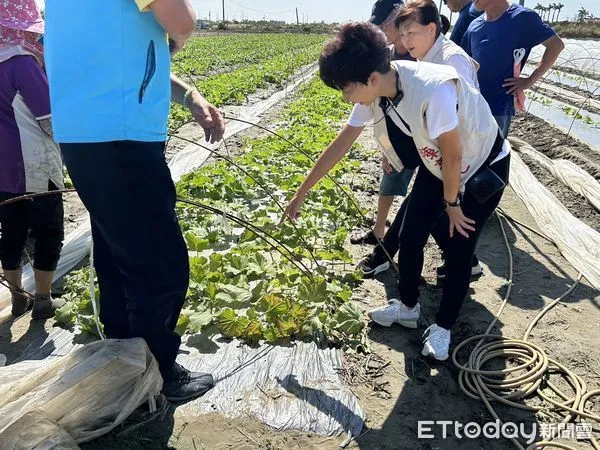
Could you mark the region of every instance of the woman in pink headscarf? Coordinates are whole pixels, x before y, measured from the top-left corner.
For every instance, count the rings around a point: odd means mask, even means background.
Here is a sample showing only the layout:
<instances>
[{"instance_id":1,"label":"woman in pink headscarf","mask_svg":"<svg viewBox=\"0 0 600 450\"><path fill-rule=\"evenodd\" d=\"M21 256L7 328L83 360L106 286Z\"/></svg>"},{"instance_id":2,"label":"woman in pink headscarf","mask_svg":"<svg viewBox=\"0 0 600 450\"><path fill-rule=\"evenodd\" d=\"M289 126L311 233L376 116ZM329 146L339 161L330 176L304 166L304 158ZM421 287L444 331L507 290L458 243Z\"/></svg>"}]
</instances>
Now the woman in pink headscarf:
<instances>
[{"instance_id":1,"label":"woman in pink headscarf","mask_svg":"<svg viewBox=\"0 0 600 450\"><path fill-rule=\"evenodd\" d=\"M48 81L42 68L43 50L39 40L44 31L44 23L34 0L7 0L0 11L0 143L0 202L29 193L63 189L62 162L58 145L53 141L52 134ZM61 250L64 235L62 198L59 194L35 198L31 201L20 201L0 207L0 259L4 277L12 286L12 314L18 317L31 309L33 319L51 318L61 303L51 298L51 284ZM36 290L34 301L29 300L22 292L22 255L30 231L35 240L34 267Z\"/></svg>"}]
</instances>

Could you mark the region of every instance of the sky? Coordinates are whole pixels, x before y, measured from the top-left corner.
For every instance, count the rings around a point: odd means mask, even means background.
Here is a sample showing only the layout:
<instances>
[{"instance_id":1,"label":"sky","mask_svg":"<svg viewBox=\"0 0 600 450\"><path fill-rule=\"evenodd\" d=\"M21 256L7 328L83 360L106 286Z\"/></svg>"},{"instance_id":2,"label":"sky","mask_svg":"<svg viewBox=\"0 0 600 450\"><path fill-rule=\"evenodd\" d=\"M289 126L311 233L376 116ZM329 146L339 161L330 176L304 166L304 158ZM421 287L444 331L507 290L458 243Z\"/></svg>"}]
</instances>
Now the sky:
<instances>
[{"instance_id":1,"label":"sky","mask_svg":"<svg viewBox=\"0 0 600 450\"><path fill-rule=\"evenodd\" d=\"M296 20L295 8L298 8L298 17L301 22L335 22L358 21L368 19L374 0L225 0L225 15L227 20L257 19L282 20L289 22ZM565 6L559 15L561 19L573 19L580 8L584 7L596 17L600 17L600 0L525 0L525 6L533 8L538 2L545 6L551 3L563 3ZM214 20L222 16L222 0L190 0L196 10L199 18L210 18ZM449 16L451 12L442 4L441 12ZM39 5L43 8L44 0L37 0ZM435 0L439 7L441 0ZM452 22L454 22L456 15L454 15Z\"/></svg>"},{"instance_id":2,"label":"sky","mask_svg":"<svg viewBox=\"0 0 600 450\"><path fill-rule=\"evenodd\" d=\"M297 6L300 21L309 21L342 22L354 20L364 20L368 19L374 0L225 0L225 13L227 20L247 18L254 19L264 18L276 20L295 21L295 9ZM600 0L525 0L525 6L533 8L538 2L545 6L551 3L563 3L565 6L561 12L561 18L573 18L582 6L596 16L600 18ZM200 18L208 18L209 11L213 20L217 14L220 20L222 13L222 0L191 0ZM442 3L442 14L449 16L450 12ZM439 7L440 0L435 0Z\"/></svg>"}]
</instances>

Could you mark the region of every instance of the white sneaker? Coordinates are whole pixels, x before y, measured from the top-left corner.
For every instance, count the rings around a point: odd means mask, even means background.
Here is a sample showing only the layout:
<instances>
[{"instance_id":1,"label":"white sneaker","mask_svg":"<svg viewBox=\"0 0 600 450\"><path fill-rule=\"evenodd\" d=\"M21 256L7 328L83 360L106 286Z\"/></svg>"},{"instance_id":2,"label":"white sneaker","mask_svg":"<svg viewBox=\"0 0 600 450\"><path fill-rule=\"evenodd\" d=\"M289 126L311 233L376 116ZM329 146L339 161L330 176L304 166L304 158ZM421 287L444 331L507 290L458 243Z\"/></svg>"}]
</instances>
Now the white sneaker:
<instances>
[{"instance_id":1,"label":"white sneaker","mask_svg":"<svg viewBox=\"0 0 600 450\"><path fill-rule=\"evenodd\" d=\"M427 335L424 341L424 345L422 351L422 356L432 356L437 360L443 361L448 359L448 354L451 334L449 330L440 327L436 324L433 324L426 329L423 336Z\"/></svg>"},{"instance_id":2,"label":"white sneaker","mask_svg":"<svg viewBox=\"0 0 600 450\"><path fill-rule=\"evenodd\" d=\"M376 323L382 326L389 327L394 323L397 323L408 328L417 328L417 323L420 316L420 305L417 303L415 307L409 308L400 301L396 299L391 299L388 306L375 309L369 313L371 319Z\"/></svg>"}]
</instances>

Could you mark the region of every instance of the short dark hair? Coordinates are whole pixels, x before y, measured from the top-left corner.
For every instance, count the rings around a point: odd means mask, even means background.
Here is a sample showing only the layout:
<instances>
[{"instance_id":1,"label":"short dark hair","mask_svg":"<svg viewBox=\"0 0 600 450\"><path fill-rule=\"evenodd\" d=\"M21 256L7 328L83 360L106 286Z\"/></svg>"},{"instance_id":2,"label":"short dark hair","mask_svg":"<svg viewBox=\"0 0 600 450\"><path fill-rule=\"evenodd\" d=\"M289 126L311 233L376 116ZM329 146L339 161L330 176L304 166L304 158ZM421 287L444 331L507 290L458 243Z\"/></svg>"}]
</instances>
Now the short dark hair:
<instances>
[{"instance_id":1,"label":"short dark hair","mask_svg":"<svg viewBox=\"0 0 600 450\"><path fill-rule=\"evenodd\" d=\"M439 11L433 0L414 0L401 6L398 10L395 21L395 25L398 29L402 24L410 21L414 21L425 26L433 22L436 24L436 37L440 35L442 26Z\"/></svg>"},{"instance_id":2,"label":"short dark hair","mask_svg":"<svg viewBox=\"0 0 600 450\"><path fill-rule=\"evenodd\" d=\"M319 58L320 78L329 87L340 90L344 89L348 84L359 82L367 85L369 77L373 72L386 73L390 70L390 51L384 34L375 24L354 22L342 25L334 38L326 44Z\"/></svg>"},{"instance_id":3,"label":"short dark hair","mask_svg":"<svg viewBox=\"0 0 600 450\"><path fill-rule=\"evenodd\" d=\"M446 34L450 29L451 25L449 20L448 17L442 14L441 16L440 14L441 24L441 34L446 35Z\"/></svg>"}]
</instances>

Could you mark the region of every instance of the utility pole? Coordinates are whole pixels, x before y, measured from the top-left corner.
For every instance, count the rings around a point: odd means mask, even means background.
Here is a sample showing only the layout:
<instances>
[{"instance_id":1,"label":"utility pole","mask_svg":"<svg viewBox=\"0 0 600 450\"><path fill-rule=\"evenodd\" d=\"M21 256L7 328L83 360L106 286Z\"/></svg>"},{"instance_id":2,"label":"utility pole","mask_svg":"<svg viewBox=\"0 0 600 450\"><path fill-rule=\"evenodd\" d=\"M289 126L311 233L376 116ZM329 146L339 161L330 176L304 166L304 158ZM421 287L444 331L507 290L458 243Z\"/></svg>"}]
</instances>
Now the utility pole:
<instances>
[{"instance_id":1,"label":"utility pole","mask_svg":"<svg viewBox=\"0 0 600 450\"><path fill-rule=\"evenodd\" d=\"M296 13L296 17L298 27L300 25L298 12L298 8L296 7L295 11Z\"/></svg>"},{"instance_id":2,"label":"utility pole","mask_svg":"<svg viewBox=\"0 0 600 450\"><path fill-rule=\"evenodd\" d=\"M222 12L223 22L225 22L225 0L222 0Z\"/></svg>"},{"instance_id":3,"label":"utility pole","mask_svg":"<svg viewBox=\"0 0 600 450\"><path fill-rule=\"evenodd\" d=\"M211 20L211 12L209 9L209 23Z\"/></svg>"}]
</instances>

